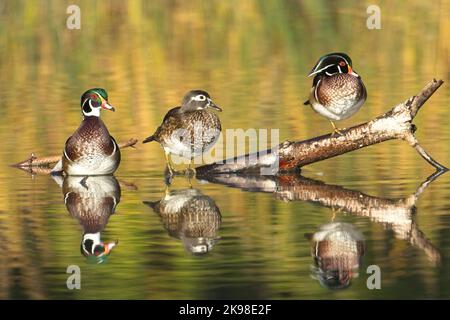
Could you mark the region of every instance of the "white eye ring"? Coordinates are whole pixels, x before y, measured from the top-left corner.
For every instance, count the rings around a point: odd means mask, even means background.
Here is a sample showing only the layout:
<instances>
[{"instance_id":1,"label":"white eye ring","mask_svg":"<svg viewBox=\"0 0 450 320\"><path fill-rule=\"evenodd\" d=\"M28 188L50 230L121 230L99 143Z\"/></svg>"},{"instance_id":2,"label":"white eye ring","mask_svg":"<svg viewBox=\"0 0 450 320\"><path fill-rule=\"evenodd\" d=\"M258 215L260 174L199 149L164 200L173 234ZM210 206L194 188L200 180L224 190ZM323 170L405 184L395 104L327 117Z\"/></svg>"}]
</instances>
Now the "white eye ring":
<instances>
[{"instance_id":1,"label":"white eye ring","mask_svg":"<svg viewBox=\"0 0 450 320\"><path fill-rule=\"evenodd\" d=\"M205 101L206 99L205 95L198 95L197 97L198 101Z\"/></svg>"}]
</instances>

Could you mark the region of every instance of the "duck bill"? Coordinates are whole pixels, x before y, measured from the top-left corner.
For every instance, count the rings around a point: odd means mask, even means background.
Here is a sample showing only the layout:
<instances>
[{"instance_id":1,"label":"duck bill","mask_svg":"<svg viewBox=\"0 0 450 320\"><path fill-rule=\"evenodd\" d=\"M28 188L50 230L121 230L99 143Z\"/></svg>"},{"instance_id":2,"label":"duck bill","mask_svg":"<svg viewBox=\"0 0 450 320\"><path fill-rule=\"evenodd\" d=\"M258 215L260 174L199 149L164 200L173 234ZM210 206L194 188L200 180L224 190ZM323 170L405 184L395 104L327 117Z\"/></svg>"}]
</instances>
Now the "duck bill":
<instances>
[{"instance_id":1,"label":"duck bill","mask_svg":"<svg viewBox=\"0 0 450 320\"><path fill-rule=\"evenodd\" d=\"M109 110L115 112L115 108L107 103L106 101L103 101L102 105L100 106L104 109Z\"/></svg>"},{"instance_id":2,"label":"duck bill","mask_svg":"<svg viewBox=\"0 0 450 320\"><path fill-rule=\"evenodd\" d=\"M118 244L118 241L113 241L115 242L111 242L105 245L105 249L104 254L107 255L111 252L114 247Z\"/></svg>"},{"instance_id":3,"label":"duck bill","mask_svg":"<svg viewBox=\"0 0 450 320\"><path fill-rule=\"evenodd\" d=\"M208 99L208 102L207 107L210 108L211 108L220 112L222 112L222 109L218 106L210 99Z\"/></svg>"},{"instance_id":4,"label":"duck bill","mask_svg":"<svg viewBox=\"0 0 450 320\"><path fill-rule=\"evenodd\" d=\"M210 108L211 108L220 112L222 112L222 109L218 106L210 99L208 99L208 102L207 107Z\"/></svg>"},{"instance_id":5,"label":"duck bill","mask_svg":"<svg viewBox=\"0 0 450 320\"><path fill-rule=\"evenodd\" d=\"M359 77L359 75L355 72L354 71L350 65L348 65L348 73L356 77Z\"/></svg>"}]
</instances>

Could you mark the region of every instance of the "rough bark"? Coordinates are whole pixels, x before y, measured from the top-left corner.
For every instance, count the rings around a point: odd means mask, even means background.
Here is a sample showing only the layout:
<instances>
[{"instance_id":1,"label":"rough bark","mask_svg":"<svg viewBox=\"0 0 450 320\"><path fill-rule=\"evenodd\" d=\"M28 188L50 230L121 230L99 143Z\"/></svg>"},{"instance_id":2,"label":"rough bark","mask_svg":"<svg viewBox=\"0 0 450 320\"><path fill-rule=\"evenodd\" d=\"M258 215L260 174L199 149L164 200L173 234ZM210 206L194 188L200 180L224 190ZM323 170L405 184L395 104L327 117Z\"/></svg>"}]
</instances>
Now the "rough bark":
<instances>
[{"instance_id":1,"label":"rough bark","mask_svg":"<svg viewBox=\"0 0 450 320\"><path fill-rule=\"evenodd\" d=\"M428 257L433 263L438 264L441 260L441 255L437 248L428 240L415 221L415 216L417 212L415 205L420 195L424 192L428 185L440 176L445 171L438 171L426 179L417 189L414 193L406 197L398 199L390 199L371 196L358 191L344 188L340 186L326 184L322 182L297 175L263 176L239 174L197 175L197 179L203 179L211 182L241 189L245 191L272 193L276 199L284 201L306 201L330 208L335 212L341 212L369 218L373 222L382 224L386 228L393 231L396 238L406 241L412 245L423 250Z\"/></svg>"},{"instance_id":2,"label":"rough bark","mask_svg":"<svg viewBox=\"0 0 450 320\"><path fill-rule=\"evenodd\" d=\"M398 139L407 141L422 157L439 171L446 171L447 168L435 161L419 144L414 134L416 127L412 122L422 106L438 88L442 85L443 81L433 79L416 95L397 105L384 114L368 122L343 130L341 135L334 135L329 134L302 141L286 141L274 148L260 152L236 157L196 168L198 174L247 173L259 173L262 168L270 169L271 174L277 174L281 172L292 171L303 166L389 140Z\"/></svg>"}]
</instances>

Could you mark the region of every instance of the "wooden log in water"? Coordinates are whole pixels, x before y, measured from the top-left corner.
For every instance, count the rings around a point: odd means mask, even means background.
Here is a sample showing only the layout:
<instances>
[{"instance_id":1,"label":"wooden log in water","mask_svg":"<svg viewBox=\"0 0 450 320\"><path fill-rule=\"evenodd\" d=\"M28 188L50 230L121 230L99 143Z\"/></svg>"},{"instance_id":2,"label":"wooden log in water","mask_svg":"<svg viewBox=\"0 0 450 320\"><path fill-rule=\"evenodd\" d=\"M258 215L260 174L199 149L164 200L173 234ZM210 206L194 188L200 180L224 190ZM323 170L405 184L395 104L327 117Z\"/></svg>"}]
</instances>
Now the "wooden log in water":
<instances>
[{"instance_id":1,"label":"wooden log in water","mask_svg":"<svg viewBox=\"0 0 450 320\"><path fill-rule=\"evenodd\" d=\"M37 157L33 152L29 158L18 163L11 165L14 167L24 168L35 167L45 167L56 163L61 159L61 155L38 157ZM134 147L134 146L138 141L138 139L132 138L125 142L119 143L119 148L121 149L129 147Z\"/></svg>"},{"instance_id":2,"label":"wooden log in water","mask_svg":"<svg viewBox=\"0 0 450 320\"><path fill-rule=\"evenodd\" d=\"M266 169L263 174L277 174L296 170L303 166L340 155L388 140L399 139L407 142L429 163L439 171L447 171L447 168L432 158L419 143L414 134L416 127L412 122L420 109L423 105L443 83L443 81L433 79L416 95L397 105L387 112L370 121L341 131L341 135L328 134L302 141L286 141L271 149L228 159L196 168L197 173L201 175L210 174L235 173L260 173L262 169ZM16 167L48 166L59 161L60 156L36 157L32 153L31 157L14 165ZM137 143L138 139L132 139L119 145L122 148L133 146Z\"/></svg>"},{"instance_id":3,"label":"wooden log in water","mask_svg":"<svg viewBox=\"0 0 450 320\"><path fill-rule=\"evenodd\" d=\"M302 141L286 141L271 149L265 151L244 155L195 168L198 174L246 173L260 173L262 169L266 169L265 174L269 171L273 174L292 171L306 165L337 156L375 144L394 139L399 139L407 142L429 163L439 171L447 171L448 169L436 161L422 148L414 134L416 127L412 122L422 106L441 85L444 81L433 79L416 95L397 105L387 112L368 122L343 130L341 135L335 135L329 134Z\"/></svg>"}]
</instances>

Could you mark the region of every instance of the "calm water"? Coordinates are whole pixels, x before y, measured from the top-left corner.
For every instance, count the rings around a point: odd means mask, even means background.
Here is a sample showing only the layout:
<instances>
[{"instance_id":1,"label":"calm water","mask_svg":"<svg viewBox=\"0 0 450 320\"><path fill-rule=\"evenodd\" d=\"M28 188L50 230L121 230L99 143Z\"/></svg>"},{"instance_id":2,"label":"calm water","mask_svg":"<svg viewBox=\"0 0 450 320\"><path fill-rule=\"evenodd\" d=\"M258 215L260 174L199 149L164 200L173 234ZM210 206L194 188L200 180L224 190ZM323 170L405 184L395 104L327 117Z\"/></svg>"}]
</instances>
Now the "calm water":
<instances>
[{"instance_id":1,"label":"calm water","mask_svg":"<svg viewBox=\"0 0 450 320\"><path fill-rule=\"evenodd\" d=\"M31 174L7 166L28 157L31 152L41 156L59 154L67 138L80 124L79 97L87 88L105 87L117 112L101 114L112 135L121 142L136 136L140 141L154 130L169 107L177 105L185 91L196 87L207 90L224 111L221 115L223 128L280 128L280 139L303 139L330 132L329 122L300 104L308 95L311 80L305 76L321 54L333 51L345 51L352 57L355 70L362 75L369 97L361 112L341 124L346 127L372 118L419 91L433 77L446 81L415 118L418 140L435 159L450 167L449 66L449 1L382 3L382 30L366 29L366 4L360 1L233 1L76 1L82 9L82 30L66 30L66 4L55 1L0 1L0 141L0 299L100 299L121 298L152 299L203 299L232 298L317 299L450 298L450 174L443 174L424 189L419 187L434 170L403 141L390 141L303 168L302 176L263 179L235 177L191 180L178 176L167 191L163 180L164 156L158 145L148 144L124 150L116 180L86 180L93 193L110 192L121 197L114 214L92 224L66 208L62 188L48 174ZM104 243L119 241L105 260L88 259L80 253L80 243L86 231L99 232ZM158 215L158 202L167 194L195 201L203 210ZM367 290L367 266L378 265L382 271L381 290ZM81 290L67 290L67 266L78 265L82 272ZM87 189L74 182L72 192L83 194Z\"/></svg>"}]
</instances>

